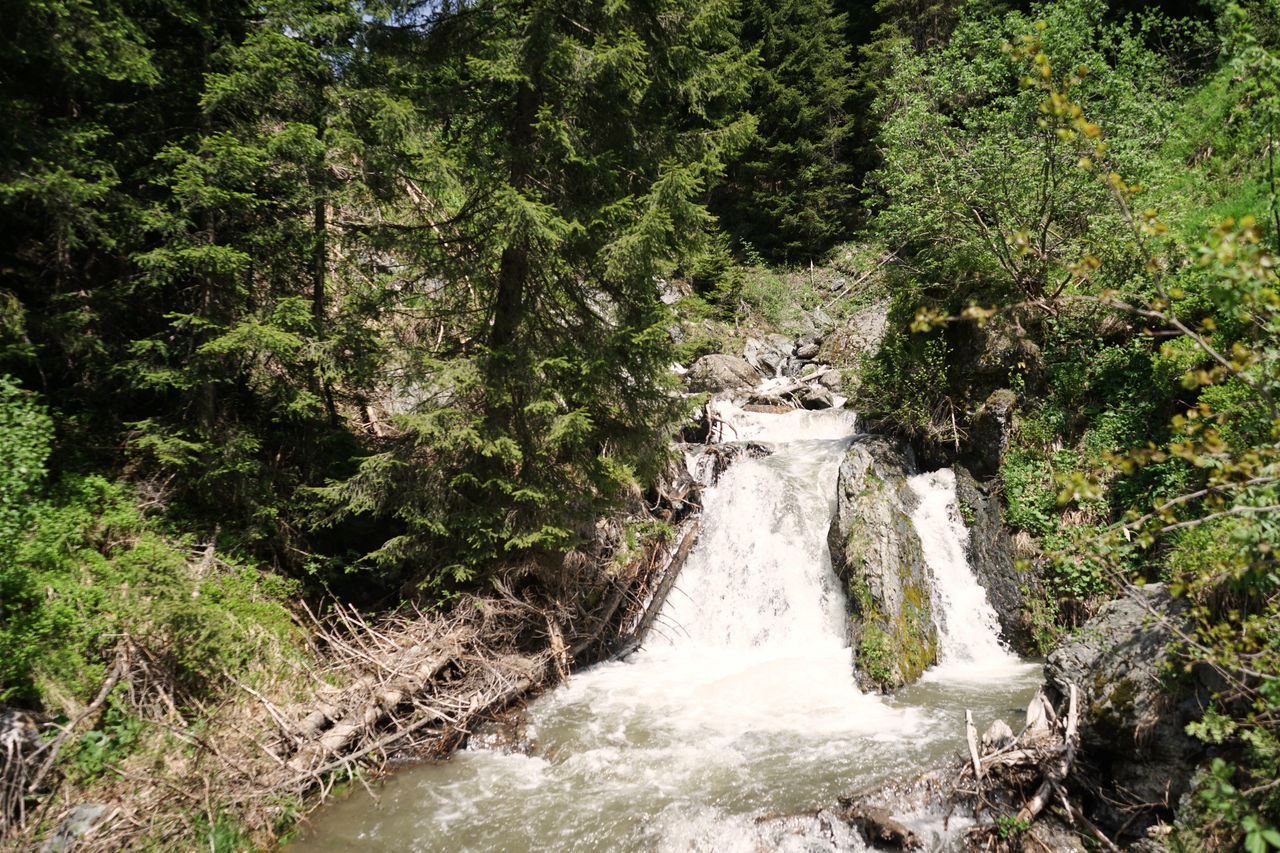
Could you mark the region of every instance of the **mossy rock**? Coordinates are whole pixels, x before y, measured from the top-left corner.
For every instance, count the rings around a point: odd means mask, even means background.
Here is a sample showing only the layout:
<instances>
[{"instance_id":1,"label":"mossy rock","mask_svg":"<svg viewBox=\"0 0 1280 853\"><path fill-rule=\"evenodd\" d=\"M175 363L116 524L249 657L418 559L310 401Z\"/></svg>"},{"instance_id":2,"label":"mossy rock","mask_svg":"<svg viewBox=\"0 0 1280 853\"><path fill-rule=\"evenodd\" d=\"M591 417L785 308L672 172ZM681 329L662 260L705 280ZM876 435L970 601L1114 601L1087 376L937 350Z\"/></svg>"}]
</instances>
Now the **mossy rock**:
<instances>
[{"instance_id":1,"label":"mossy rock","mask_svg":"<svg viewBox=\"0 0 1280 853\"><path fill-rule=\"evenodd\" d=\"M909 515L916 499L906 483L907 477L916 472L914 459L907 444L878 436L865 436L854 442L842 464L837 489L837 510L828 537L835 569L849 596L849 641L855 649L855 674L862 689L888 691L913 681L937 659L937 629L933 620L928 572L919 538Z\"/></svg>"}]
</instances>

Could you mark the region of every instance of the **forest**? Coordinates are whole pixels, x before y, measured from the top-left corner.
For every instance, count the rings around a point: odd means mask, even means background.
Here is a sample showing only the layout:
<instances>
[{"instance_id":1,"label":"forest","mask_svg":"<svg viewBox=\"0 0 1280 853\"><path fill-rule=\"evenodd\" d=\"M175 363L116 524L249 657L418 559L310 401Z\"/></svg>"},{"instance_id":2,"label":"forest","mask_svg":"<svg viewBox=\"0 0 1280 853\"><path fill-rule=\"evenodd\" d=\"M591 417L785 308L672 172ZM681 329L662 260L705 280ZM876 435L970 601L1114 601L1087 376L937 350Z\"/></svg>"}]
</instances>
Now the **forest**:
<instances>
[{"instance_id":1,"label":"forest","mask_svg":"<svg viewBox=\"0 0 1280 853\"><path fill-rule=\"evenodd\" d=\"M1046 654L1111 599L1146 581L1164 581L1192 618L1167 679L1211 667L1220 686L1193 732L1214 755L1178 813L1166 850L1280 850L1280 410L1280 183L1280 3L1275 0L877 0L866 5L835 0L427 0L24 0L7 14L0 52L0 711L7 750L27 737L36 758L0 761L0 845L36 848L78 803L133 797L129 819L95 841L103 849L265 849L287 838L321 789L361 783L352 763L250 795L216 787L219 727L262 725L244 708L308 691L338 642L317 642L315 630L424 613L485 612L478 595L535 603L560 665L569 661L552 615L594 612L608 577L584 580L586 553L614 572L671 529L639 510L706 398L682 393L670 366L741 345L742 326L793 335L787 318L820 307L836 316L883 299L890 325L878 352L844 370L848 407L940 467L979 451L974 415L998 391L1016 401L1008 449L992 477L1033 584L1026 615L1032 654ZM606 520L622 531L608 555L590 550Z\"/></svg>"}]
</instances>

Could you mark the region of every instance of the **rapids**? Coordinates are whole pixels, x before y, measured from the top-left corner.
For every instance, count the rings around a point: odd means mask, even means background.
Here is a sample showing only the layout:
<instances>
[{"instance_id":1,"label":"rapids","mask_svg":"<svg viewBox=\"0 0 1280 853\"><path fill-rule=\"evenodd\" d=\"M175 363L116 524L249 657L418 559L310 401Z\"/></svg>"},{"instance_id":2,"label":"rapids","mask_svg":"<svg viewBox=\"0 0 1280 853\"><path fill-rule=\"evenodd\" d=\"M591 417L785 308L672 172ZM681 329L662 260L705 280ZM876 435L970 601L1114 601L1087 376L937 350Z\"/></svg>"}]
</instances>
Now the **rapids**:
<instances>
[{"instance_id":1,"label":"rapids","mask_svg":"<svg viewBox=\"0 0 1280 853\"><path fill-rule=\"evenodd\" d=\"M981 727L1024 703L1039 681L1039 670L1020 661L999 642L994 615L965 561L965 532L950 470L920 475L909 482L921 501L913 516L935 579L934 606L939 613L941 661L920 683L889 697L862 694L851 677L852 654L843 629L844 600L826 546L839 463L857 428L852 413L836 410L768 415L723 409L730 438L770 444L772 455L738 461L705 492L701 534L645 646L631 657L574 674L569 684L529 704L523 729L532 748L523 753L473 746L442 763L403 770L378 787L376 800L361 792L327 808L308 837L290 846L291 853L322 851L649 851L864 850L861 840L839 822L806 814L852 788L917 772L942 763L963 746L963 710L971 707ZM917 830L941 844L940 826L924 823ZM763 814L794 814L790 820L756 821Z\"/></svg>"}]
</instances>

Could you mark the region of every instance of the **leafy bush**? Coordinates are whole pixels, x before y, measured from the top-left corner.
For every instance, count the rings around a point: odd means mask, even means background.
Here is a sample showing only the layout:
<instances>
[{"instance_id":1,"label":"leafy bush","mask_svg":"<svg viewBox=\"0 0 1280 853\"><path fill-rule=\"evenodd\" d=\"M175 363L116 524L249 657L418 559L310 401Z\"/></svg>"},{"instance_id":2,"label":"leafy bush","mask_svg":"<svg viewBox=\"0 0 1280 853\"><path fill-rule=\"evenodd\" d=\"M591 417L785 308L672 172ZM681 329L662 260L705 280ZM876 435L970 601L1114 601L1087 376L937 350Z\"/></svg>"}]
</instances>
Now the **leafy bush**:
<instances>
[{"instance_id":1,"label":"leafy bush","mask_svg":"<svg viewBox=\"0 0 1280 853\"><path fill-rule=\"evenodd\" d=\"M1008 454L999 472L1003 497L1006 502L1005 521L1012 526L1043 537L1057 529L1058 521L1057 491L1052 466L1044 456L1022 447L1014 447Z\"/></svg>"},{"instance_id":2,"label":"leafy bush","mask_svg":"<svg viewBox=\"0 0 1280 853\"><path fill-rule=\"evenodd\" d=\"M909 331L907 318L911 299L900 294L891 305L888 318L888 330L875 356L863 364L858 400L863 411L872 421L929 445L937 445L955 441L951 417L954 410L949 392L951 387L950 371L955 364L947 338L941 333L922 334Z\"/></svg>"},{"instance_id":3,"label":"leafy bush","mask_svg":"<svg viewBox=\"0 0 1280 853\"><path fill-rule=\"evenodd\" d=\"M12 549L30 521L33 503L44 481L46 460L50 451L52 436L52 421L44 409L9 376L0 375L0 458L5 462L0 468L0 567L5 567L12 558ZM1 602L8 596L0 596Z\"/></svg>"},{"instance_id":4,"label":"leafy bush","mask_svg":"<svg viewBox=\"0 0 1280 853\"><path fill-rule=\"evenodd\" d=\"M190 543L173 543L142 517L128 488L98 476L67 475L36 510L29 533L18 541L3 606L5 618L0 625L0 700L55 707L92 697L106 676L116 644L126 634L161 666L179 690L199 697L221 680L224 671L241 672L296 635L283 599L294 591L290 582L219 560L201 570L188 559Z\"/></svg>"}]
</instances>

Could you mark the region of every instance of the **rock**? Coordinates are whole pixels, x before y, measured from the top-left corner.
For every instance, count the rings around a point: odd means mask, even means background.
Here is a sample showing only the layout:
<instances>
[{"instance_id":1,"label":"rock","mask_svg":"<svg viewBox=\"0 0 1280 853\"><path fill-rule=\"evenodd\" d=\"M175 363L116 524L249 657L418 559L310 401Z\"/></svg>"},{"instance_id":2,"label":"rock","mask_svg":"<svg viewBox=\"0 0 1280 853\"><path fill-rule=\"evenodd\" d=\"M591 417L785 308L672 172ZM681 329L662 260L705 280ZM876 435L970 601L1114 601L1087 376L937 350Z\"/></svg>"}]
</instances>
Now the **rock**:
<instances>
[{"instance_id":1,"label":"rock","mask_svg":"<svg viewBox=\"0 0 1280 853\"><path fill-rule=\"evenodd\" d=\"M844 818L861 832L868 842L874 845L889 845L891 849L907 851L922 850L924 846L912 830L893 817L892 813L888 808L865 805L853 805L847 809Z\"/></svg>"},{"instance_id":2,"label":"rock","mask_svg":"<svg viewBox=\"0 0 1280 853\"><path fill-rule=\"evenodd\" d=\"M837 368L829 368L816 377L816 381L833 392L839 392L843 387L844 381L842 371Z\"/></svg>"},{"instance_id":3,"label":"rock","mask_svg":"<svg viewBox=\"0 0 1280 853\"><path fill-rule=\"evenodd\" d=\"M878 350L887 328L888 301L882 301L863 308L835 327L824 337L817 360L839 367L855 367Z\"/></svg>"},{"instance_id":4,"label":"rock","mask_svg":"<svg viewBox=\"0 0 1280 853\"><path fill-rule=\"evenodd\" d=\"M776 376L781 375L783 367L790 356L792 345L790 340L783 335L771 334L766 336L760 347L757 357L760 369L768 376Z\"/></svg>"},{"instance_id":5,"label":"rock","mask_svg":"<svg viewBox=\"0 0 1280 853\"><path fill-rule=\"evenodd\" d=\"M817 357L820 351L820 343L812 342L797 345L794 354L796 358L807 361L811 361Z\"/></svg>"},{"instance_id":6,"label":"rock","mask_svg":"<svg viewBox=\"0 0 1280 853\"><path fill-rule=\"evenodd\" d=\"M824 386L816 384L805 385L799 392L797 398L803 408L812 410L830 408L834 405L834 398L832 392Z\"/></svg>"},{"instance_id":7,"label":"rock","mask_svg":"<svg viewBox=\"0 0 1280 853\"><path fill-rule=\"evenodd\" d=\"M77 805L68 812L58 830L43 842L39 849L41 853L62 853L73 849L78 846L76 842L102 820L104 815L108 812L109 806L101 804Z\"/></svg>"},{"instance_id":8,"label":"rock","mask_svg":"<svg viewBox=\"0 0 1280 853\"><path fill-rule=\"evenodd\" d=\"M1202 683L1166 687L1169 643L1190 627L1183 602L1172 599L1164 585L1155 583L1138 589L1132 596L1109 602L1070 639L1050 655L1045 666L1048 687L1061 698L1073 682L1081 690L1081 758L1093 768L1103 795L1097 802L1094 820L1104 831L1114 832L1123 826L1126 836L1140 837L1156 820L1169 818L1180 797L1188 790L1194 769L1204 753L1204 745L1184 732L1187 723L1199 718L1208 702L1209 689Z\"/></svg>"},{"instance_id":9,"label":"rock","mask_svg":"<svg viewBox=\"0 0 1280 853\"><path fill-rule=\"evenodd\" d=\"M784 335L773 333L765 335L765 340L770 348L784 355L790 354L793 346L791 339Z\"/></svg>"},{"instance_id":10,"label":"rock","mask_svg":"<svg viewBox=\"0 0 1280 853\"><path fill-rule=\"evenodd\" d=\"M692 366L685 378L686 385L693 391L706 391L714 393L752 388L760 378L758 373L745 359L735 356L723 354L711 354L698 359Z\"/></svg>"},{"instance_id":11,"label":"rock","mask_svg":"<svg viewBox=\"0 0 1280 853\"><path fill-rule=\"evenodd\" d=\"M1000 719L995 719L981 737L981 744L983 752L988 752L1003 749L1016 741L1014 733L1007 723Z\"/></svg>"},{"instance_id":12,"label":"rock","mask_svg":"<svg viewBox=\"0 0 1280 853\"><path fill-rule=\"evenodd\" d=\"M958 346L958 356L972 358L972 368L975 374L998 377L1007 375L1015 371L1024 371L1037 368L1040 363L1040 351L1027 332L1017 320L1003 320L997 319L982 326L973 325L973 334L975 339L971 344Z\"/></svg>"},{"instance_id":13,"label":"rock","mask_svg":"<svg viewBox=\"0 0 1280 853\"><path fill-rule=\"evenodd\" d=\"M1026 834L1038 842L1039 847L1023 844L1022 850L1047 850L1056 853L1087 853L1088 849L1077 831L1054 820L1041 819L1034 822Z\"/></svg>"},{"instance_id":14,"label":"rock","mask_svg":"<svg viewBox=\"0 0 1280 853\"><path fill-rule=\"evenodd\" d=\"M659 296L662 302L667 305L674 305L690 294L692 289L688 282L683 280L668 281L660 278L657 282Z\"/></svg>"},{"instance_id":15,"label":"rock","mask_svg":"<svg viewBox=\"0 0 1280 853\"><path fill-rule=\"evenodd\" d=\"M983 479L996 475L1009 447L1010 432L1013 425L1013 413L1018 397L1012 390L1000 389L991 393L983 405L973 416L967 441L968 449L965 458L975 475Z\"/></svg>"},{"instance_id":16,"label":"rock","mask_svg":"<svg viewBox=\"0 0 1280 853\"><path fill-rule=\"evenodd\" d=\"M803 360L794 356L787 356L784 361L781 368L781 374L786 377L798 377L811 367L811 363Z\"/></svg>"},{"instance_id":17,"label":"rock","mask_svg":"<svg viewBox=\"0 0 1280 853\"><path fill-rule=\"evenodd\" d=\"M863 689L890 690L915 680L937 657L937 630L932 616L929 575L918 536L909 515L917 499L905 480L916 471L914 457L908 444L878 436L863 436L853 442L840 467L837 489L837 510L827 536L834 567L848 594L850 641L856 652L856 676Z\"/></svg>"},{"instance_id":18,"label":"rock","mask_svg":"<svg viewBox=\"0 0 1280 853\"><path fill-rule=\"evenodd\" d=\"M962 466L954 466L957 502L969 533L967 548L968 562L998 617L1003 638L1015 650L1025 653L1031 649L1033 638L1025 607L1028 587L1035 579L1031 574L1018 570L1015 564L1012 539L1003 524L1000 500L981 484Z\"/></svg>"}]
</instances>

